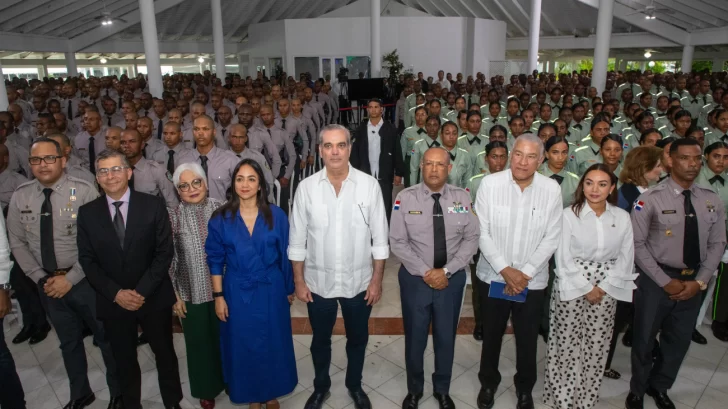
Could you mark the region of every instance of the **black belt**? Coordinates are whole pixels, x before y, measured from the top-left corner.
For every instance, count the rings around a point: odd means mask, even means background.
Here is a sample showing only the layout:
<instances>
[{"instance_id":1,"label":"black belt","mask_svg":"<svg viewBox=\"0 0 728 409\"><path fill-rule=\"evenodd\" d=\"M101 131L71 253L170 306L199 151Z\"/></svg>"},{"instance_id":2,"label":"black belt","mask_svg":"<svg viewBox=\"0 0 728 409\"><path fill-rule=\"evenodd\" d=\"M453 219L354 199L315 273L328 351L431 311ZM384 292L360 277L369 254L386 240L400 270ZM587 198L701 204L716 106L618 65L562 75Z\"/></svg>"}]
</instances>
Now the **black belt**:
<instances>
[{"instance_id":1,"label":"black belt","mask_svg":"<svg viewBox=\"0 0 728 409\"><path fill-rule=\"evenodd\" d=\"M685 281L695 280L698 271L700 267L694 268L677 268L658 263L658 265L670 278L679 279Z\"/></svg>"}]
</instances>

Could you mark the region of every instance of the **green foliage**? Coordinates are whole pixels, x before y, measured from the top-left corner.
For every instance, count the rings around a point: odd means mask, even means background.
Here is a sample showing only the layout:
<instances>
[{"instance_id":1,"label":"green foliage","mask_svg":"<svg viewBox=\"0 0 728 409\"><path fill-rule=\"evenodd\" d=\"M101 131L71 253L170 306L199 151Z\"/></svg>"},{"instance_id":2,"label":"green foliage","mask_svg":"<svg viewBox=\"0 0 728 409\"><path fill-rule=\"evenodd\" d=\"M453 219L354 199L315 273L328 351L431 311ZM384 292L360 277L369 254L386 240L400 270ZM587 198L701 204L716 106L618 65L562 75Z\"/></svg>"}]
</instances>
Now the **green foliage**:
<instances>
[{"instance_id":1,"label":"green foliage","mask_svg":"<svg viewBox=\"0 0 728 409\"><path fill-rule=\"evenodd\" d=\"M712 61L693 61L691 69L692 72L701 72L705 70L711 71L712 67ZM682 61L677 61L675 65L675 67L676 71L682 71L681 62Z\"/></svg>"},{"instance_id":2,"label":"green foliage","mask_svg":"<svg viewBox=\"0 0 728 409\"><path fill-rule=\"evenodd\" d=\"M389 74L388 79L390 84L394 84L398 81L399 73L403 70L404 66L399 60L399 56L395 48L391 53L385 54L382 59L384 67L388 68Z\"/></svg>"}]
</instances>

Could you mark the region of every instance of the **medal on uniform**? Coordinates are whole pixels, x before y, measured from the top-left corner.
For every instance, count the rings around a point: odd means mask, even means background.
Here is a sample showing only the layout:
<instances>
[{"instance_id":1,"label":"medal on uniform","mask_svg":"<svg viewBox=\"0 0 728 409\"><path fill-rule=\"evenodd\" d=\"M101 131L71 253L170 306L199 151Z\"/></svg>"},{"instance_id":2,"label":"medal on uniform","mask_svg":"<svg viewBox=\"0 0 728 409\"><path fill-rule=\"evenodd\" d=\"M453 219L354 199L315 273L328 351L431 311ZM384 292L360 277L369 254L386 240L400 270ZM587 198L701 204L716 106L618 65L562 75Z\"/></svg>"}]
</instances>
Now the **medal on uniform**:
<instances>
[{"instance_id":1,"label":"medal on uniform","mask_svg":"<svg viewBox=\"0 0 728 409\"><path fill-rule=\"evenodd\" d=\"M74 187L70 188L70 195L69 200L72 201L76 201L76 188L72 188ZM70 207L70 204L69 205Z\"/></svg>"},{"instance_id":2,"label":"medal on uniform","mask_svg":"<svg viewBox=\"0 0 728 409\"><path fill-rule=\"evenodd\" d=\"M672 237L672 231L671 229L667 229L665 232L665 235L668 237Z\"/></svg>"}]
</instances>

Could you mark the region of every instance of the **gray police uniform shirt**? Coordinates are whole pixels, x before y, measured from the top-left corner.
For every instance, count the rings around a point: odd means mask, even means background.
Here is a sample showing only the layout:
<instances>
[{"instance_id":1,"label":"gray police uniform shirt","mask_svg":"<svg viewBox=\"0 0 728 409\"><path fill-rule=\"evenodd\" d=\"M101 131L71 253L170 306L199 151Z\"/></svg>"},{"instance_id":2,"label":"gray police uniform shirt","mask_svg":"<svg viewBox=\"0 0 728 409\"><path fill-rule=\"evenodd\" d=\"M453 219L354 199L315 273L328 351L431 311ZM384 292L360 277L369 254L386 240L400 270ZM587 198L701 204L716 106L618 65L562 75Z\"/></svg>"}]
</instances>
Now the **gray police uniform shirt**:
<instances>
[{"instance_id":1,"label":"gray police uniform shirt","mask_svg":"<svg viewBox=\"0 0 728 409\"><path fill-rule=\"evenodd\" d=\"M92 136L88 131L84 131L77 134L73 140L73 147L74 145L73 154L82 160L82 165L88 168L89 162L90 139ZM100 152L106 149L105 140L106 127L102 126L94 136L93 147L95 151L95 157L97 157Z\"/></svg>"},{"instance_id":2,"label":"gray police uniform shirt","mask_svg":"<svg viewBox=\"0 0 728 409\"><path fill-rule=\"evenodd\" d=\"M166 147L163 142L155 137L151 137L149 140L145 141L145 145L143 149L145 158L153 158L155 153L160 150L164 150Z\"/></svg>"},{"instance_id":3,"label":"gray police uniform shirt","mask_svg":"<svg viewBox=\"0 0 728 409\"><path fill-rule=\"evenodd\" d=\"M274 177L278 177L282 165L282 161L275 144L269 134L256 126L251 126L248 130L247 137L248 135L248 148L256 151L264 155Z\"/></svg>"},{"instance_id":4,"label":"gray police uniform shirt","mask_svg":"<svg viewBox=\"0 0 728 409\"><path fill-rule=\"evenodd\" d=\"M209 196L216 199L226 201L226 191L231 185L233 178L233 172L239 160L231 151L224 150L214 147L207 153L207 177ZM194 163L201 164L199 151L196 149L185 152L185 154L180 156L178 165L185 163Z\"/></svg>"},{"instance_id":5,"label":"gray police uniform shirt","mask_svg":"<svg viewBox=\"0 0 728 409\"><path fill-rule=\"evenodd\" d=\"M87 181L94 186L97 186L96 182L96 178L94 174L90 172L89 168L83 165L81 159L72 154L71 154L67 160L65 170L66 173L70 176Z\"/></svg>"},{"instance_id":6,"label":"gray police uniform shirt","mask_svg":"<svg viewBox=\"0 0 728 409\"><path fill-rule=\"evenodd\" d=\"M58 268L71 268L65 276L74 286L86 276L78 262L78 250L76 241L78 208L83 205L98 198L99 194L95 187L88 182L64 174L52 187L53 191L51 197L53 224L54 247ZM42 216L41 208L45 198L43 191L44 187L37 179L20 185L12 196L8 210L7 225L11 250L16 260L25 273L35 282L48 274L43 270L40 249L40 221Z\"/></svg>"},{"instance_id":7,"label":"gray police uniform shirt","mask_svg":"<svg viewBox=\"0 0 728 409\"><path fill-rule=\"evenodd\" d=\"M392 252L399 258L410 274L421 277L434 266L434 237L433 214L434 201L431 190L423 183L405 189L397 195L392 213L390 225L390 244ZM447 252L447 262L444 267L453 274L467 267L478 248L479 230L478 219L473 215L470 196L465 190L446 183L441 190L440 204L443 211Z\"/></svg>"},{"instance_id":8,"label":"gray police uniform shirt","mask_svg":"<svg viewBox=\"0 0 728 409\"><path fill-rule=\"evenodd\" d=\"M28 181L27 178L7 168L0 173L0 203L3 209L7 208L16 189L22 184Z\"/></svg>"},{"instance_id":9,"label":"gray police uniform shirt","mask_svg":"<svg viewBox=\"0 0 728 409\"><path fill-rule=\"evenodd\" d=\"M295 149L292 141L288 136L287 131L286 131L274 125L270 128L263 126L258 129L260 133L267 134L275 146L275 153L272 154L279 157L281 161L281 166L286 168L278 170L283 172L283 177L290 180L295 167L296 157ZM281 173L274 172L274 176L277 178ZM287 163L283 162L287 156ZM269 159L272 163L272 158Z\"/></svg>"},{"instance_id":10,"label":"gray police uniform shirt","mask_svg":"<svg viewBox=\"0 0 728 409\"><path fill-rule=\"evenodd\" d=\"M680 269L688 268L683 262L683 241L685 226L685 217L683 188L669 177L667 180L651 188L638 197L631 213L634 235L635 262L640 269L660 287L664 287L671 279L657 263ZM681 279L696 279L707 283L717 268L726 247L725 210L719 196L711 190L694 183L690 188L692 205L695 210L699 228L700 255L701 263L698 273Z\"/></svg>"},{"instance_id":11,"label":"gray police uniform shirt","mask_svg":"<svg viewBox=\"0 0 728 409\"><path fill-rule=\"evenodd\" d=\"M176 208L179 203L176 190L173 184L167 176L167 172L166 167L152 160L142 158L133 166L134 184L134 190L140 192L164 198L168 208Z\"/></svg>"},{"instance_id":12,"label":"gray police uniform shirt","mask_svg":"<svg viewBox=\"0 0 728 409\"><path fill-rule=\"evenodd\" d=\"M9 153L9 157L7 169L21 174L26 177L30 177L32 174L29 166L28 159L30 155L28 148L22 146L16 142L6 141L5 145L8 149Z\"/></svg>"},{"instance_id":13,"label":"gray police uniform shirt","mask_svg":"<svg viewBox=\"0 0 728 409\"><path fill-rule=\"evenodd\" d=\"M294 149L297 142L301 144L301 156L305 159L308 155L310 143L307 131L306 130L306 126L302 120L291 115L290 115L285 118L279 117L275 118L274 122L275 126L280 128L285 131L289 140L293 143Z\"/></svg>"},{"instance_id":14,"label":"gray police uniform shirt","mask_svg":"<svg viewBox=\"0 0 728 409\"><path fill-rule=\"evenodd\" d=\"M157 150L153 153L151 157L147 157L148 160L152 160L156 162L164 167L164 169L167 169L167 164L169 160L169 152L170 150L174 152L173 156L175 168L179 165L178 158L187 153L191 149L187 149L184 144L181 142L170 149L165 143L164 147ZM167 175L171 178L172 175Z\"/></svg>"}]
</instances>

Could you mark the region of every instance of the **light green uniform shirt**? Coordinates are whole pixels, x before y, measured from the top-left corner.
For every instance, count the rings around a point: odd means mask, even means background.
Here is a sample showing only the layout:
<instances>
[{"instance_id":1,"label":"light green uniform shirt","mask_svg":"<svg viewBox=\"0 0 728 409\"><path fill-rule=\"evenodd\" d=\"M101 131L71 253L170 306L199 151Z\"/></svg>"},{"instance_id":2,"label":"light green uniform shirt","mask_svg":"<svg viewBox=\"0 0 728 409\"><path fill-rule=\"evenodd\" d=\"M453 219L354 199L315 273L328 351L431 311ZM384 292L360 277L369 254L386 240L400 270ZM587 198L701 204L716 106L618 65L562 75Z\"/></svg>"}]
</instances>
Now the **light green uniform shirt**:
<instances>
[{"instance_id":1,"label":"light green uniform shirt","mask_svg":"<svg viewBox=\"0 0 728 409\"><path fill-rule=\"evenodd\" d=\"M473 177L472 168L473 161L467 151L456 146L453 150L449 152L450 154L452 168L448 176L448 184L454 185L464 189L467 185L469 179L472 175Z\"/></svg>"},{"instance_id":2,"label":"light green uniform shirt","mask_svg":"<svg viewBox=\"0 0 728 409\"><path fill-rule=\"evenodd\" d=\"M569 206L573 203L574 195L580 179L577 175L566 170L565 166L557 175L563 178L560 183L563 207L565 208ZM547 163L543 163L539 169L540 174L558 181L557 179L553 178L554 172L549 168Z\"/></svg>"},{"instance_id":3,"label":"light green uniform shirt","mask_svg":"<svg viewBox=\"0 0 728 409\"><path fill-rule=\"evenodd\" d=\"M726 137L725 141L726 140L728 140L728 134L723 134L720 130L716 129L714 130L709 132L705 134L704 141L704 145L705 147L709 146L714 143L717 142L725 140L721 138Z\"/></svg>"},{"instance_id":4,"label":"light green uniform shirt","mask_svg":"<svg viewBox=\"0 0 728 409\"><path fill-rule=\"evenodd\" d=\"M473 176L469 179L466 187L466 191L470 194L472 203L476 203L477 192L482 181L484 177L488 175L488 173L481 173ZM475 212L474 206L472 211Z\"/></svg>"},{"instance_id":5,"label":"light green uniform shirt","mask_svg":"<svg viewBox=\"0 0 728 409\"><path fill-rule=\"evenodd\" d=\"M412 151L414 144L426 134L425 128L419 128L415 125L405 129L402 135L401 142L402 149L404 157L411 156Z\"/></svg>"},{"instance_id":6,"label":"light green uniform shirt","mask_svg":"<svg viewBox=\"0 0 728 409\"><path fill-rule=\"evenodd\" d=\"M405 122L405 127L407 128L413 126L415 123L415 112L416 108L420 106L424 106L424 104L422 105L415 106L406 111L404 122Z\"/></svg>"},{"instance_id":7,"label":"light green uniform shirt","mask_svg":"<svg viewBox=\"0 0 728 409\"><path fill-rule=\"evenodd\" d=\"M476 136L469 133L467 133L459 138L457 146L462 149L466 150L471 160L471 169L477 169L477 165L476 161L479 154L485 151L485 146L489 143L489 139L485 134L480 134Z\"/></svg>"},{"instance_id":8,"label":"light green uniform shirt","mask_svg":"<svg viewBox=\"0 0 728 409\"><path fill-rule=\"evenodd\" d=\"M489 135L491 128L496 125L500 125L506 127L504 128L509 129L507 118L504 116L499 116L498 118L494 118L488 115L483 118L481 126L480 133L484 135Z\"/></svg>"},{"instance_id":9,"label":"light green uniform shirt","mask_svg":"<svg viewBox=\"0 0 728 409\"><path fill-rule=\"evenodd\" d=\"M719 180L714 180L712 184L709 181L717 175L704 164L695 182L704 187L712 190L719 196L723 203L724 208L728 211L728 176L725 172L720 175L725 181L722 185ZM726 224L726 228L728 231L728 218Z\"/></svg>"},{"instance_id":10,"label":"light green uniform shirt","mask_svg":"<svg viewBox=\"0 0 728 409\"><path fill-rule=\"evenodd\" d=\"M600 147L596 145L590 137L588 137L582 140L581 146L574 151L570 158L575 164L573 168L574 173L580 176L592 165L596 163L601 163L602 158L599 153Z\"/></svg>"}]
</instances>

